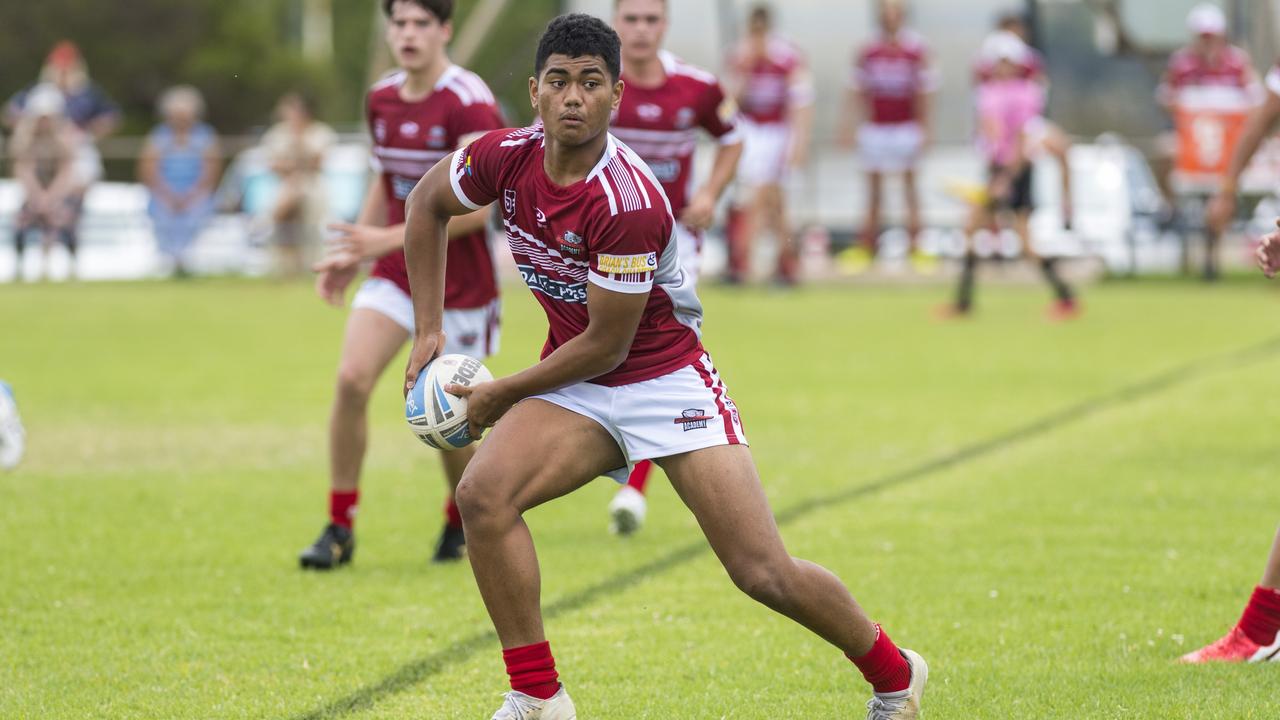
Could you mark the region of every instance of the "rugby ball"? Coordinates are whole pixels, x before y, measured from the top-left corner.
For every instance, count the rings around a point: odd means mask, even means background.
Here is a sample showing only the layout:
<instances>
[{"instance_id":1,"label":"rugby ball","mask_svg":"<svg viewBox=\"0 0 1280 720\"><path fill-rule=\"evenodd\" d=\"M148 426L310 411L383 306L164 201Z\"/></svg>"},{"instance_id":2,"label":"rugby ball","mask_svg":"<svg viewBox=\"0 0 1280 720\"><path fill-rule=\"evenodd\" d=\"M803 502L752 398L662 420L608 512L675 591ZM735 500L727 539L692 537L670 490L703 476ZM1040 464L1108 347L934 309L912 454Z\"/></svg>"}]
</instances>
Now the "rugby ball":
<instances>
[{"instance_id":1,"label":"rugby ball","mask_svg":"<svg viewBox=\"0 0 1280 720\"><path fill-rule=\"evenodd\" d=\"M430 447L442 450L451 450L464 447L472 442L467 423L467 400L445 392L445 385L454 384L468 387L493 380L493 375L479 360L462 354L448 354L436 358L421 370L413 388L407 395L405 401L405 419L415 436Z\"/></svg>"}]
</instances>

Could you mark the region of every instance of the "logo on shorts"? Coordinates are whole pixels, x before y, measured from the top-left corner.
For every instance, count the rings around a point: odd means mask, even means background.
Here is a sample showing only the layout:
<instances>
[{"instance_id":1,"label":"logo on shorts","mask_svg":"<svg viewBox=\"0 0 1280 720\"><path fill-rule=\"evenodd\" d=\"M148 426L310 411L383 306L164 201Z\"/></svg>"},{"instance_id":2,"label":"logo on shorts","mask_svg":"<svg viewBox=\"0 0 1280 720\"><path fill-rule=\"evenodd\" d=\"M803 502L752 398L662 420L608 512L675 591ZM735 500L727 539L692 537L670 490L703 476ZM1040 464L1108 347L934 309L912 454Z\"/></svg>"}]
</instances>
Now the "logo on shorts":
<instances>
[{"instance_id":1,"label":"logo on shorts","mask_svg":"<svg viewBox=\"0 0 1280 720\"><path fill-rule=\"evenodd\" d=\"M504 190L504 195L503 199L504 209L507 214L511 215L515 213L517 196L515 190L509 188Z\"/></svg>"},{"instance_id":2,"label":"logo on shorts","mask_svg":"<svg viewBox=\"0 0 1280 720\"><path fill-rule=\"evenodd\" d=\"M566 231L561 237L559 244L562 251L574 255L580 255L585 249L585 244L583 238L571 231Z\"/></svg>"},{"instance_id":3,"label":"logo on shorts","mask_svg":"<svg viewBox=\"0 0 1280 720\"><path fill-rule=\"evenodd\" d=\"M684 432L686 432L697 429L705 429L709 420L713 419L713 417L705 414L702 409L687 409L682 411L681 416L674 419L673 423L681 425Z\"/></svg>"},{"instance_id":4,"label":"logo on shorts","mask_svg":"<svg viewBox=\"0 0 1280 720\"><path fill-rule=\"evenodd\" d=\"M460 336L460 344L467 346L471 346L475 345L479 338L478 333L468 333Z\"/></svg>"}]
</instances>

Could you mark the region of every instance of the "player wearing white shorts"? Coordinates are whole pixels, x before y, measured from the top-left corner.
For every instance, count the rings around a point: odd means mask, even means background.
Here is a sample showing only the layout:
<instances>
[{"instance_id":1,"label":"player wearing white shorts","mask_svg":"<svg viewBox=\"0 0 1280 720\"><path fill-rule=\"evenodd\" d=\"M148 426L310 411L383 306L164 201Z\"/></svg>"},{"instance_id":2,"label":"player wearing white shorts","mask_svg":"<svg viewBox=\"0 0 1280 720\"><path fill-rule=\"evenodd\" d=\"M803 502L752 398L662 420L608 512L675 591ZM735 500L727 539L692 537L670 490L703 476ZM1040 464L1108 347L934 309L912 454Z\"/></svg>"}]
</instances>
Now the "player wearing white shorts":
<instances>
[{"instance_id":1,"label":"player wearing white shorts","mask_svg":"<svg viewBox=\"0 0 1280 720\"><path fill-rule=\"evenodd\" d=\"M750 273L750 256L756 237L762 229L773 232L778 244L777 280L790 285L798 280L798 252L788 219L784 187L791 170L806 166L812 121L814 90L804 58L798 49L772 32L772 12L766 5L759 5L750 12L747 36L728 58L733 95L739 106L744 148L738 171L739 183L747 197L738 199L745 207L738 210L740 221L731 223L728 280L732 283L747 280Z\"/></svg>"},{"instance_id":2,"label":"player wearing white shorts","mask_svg":"<svg viewBox=\"0 0 1280 720\"><path fill-rule=\"evenodd\" d=\"M512 689L494 720L573 720L577 713L559 678L542 623L538 561L523 513L609 474L620 480L635 461L652 458L661 465L735 583L755 599L805 626L847 654L874 687L869 717L878 720L916 719L928 668L918 654L900 650L868 618L836 576L813 564L792 558L785 550L745 440L738 411L700 341L701 305L680 263L670 206L661 185L641 159L607 133L610 117L624 96L618 35L599 19L577 13L553 19L539 43L529 93L543 125L489 133L433 168L411 194L405 245L415 310L415 338L405 377L406 392L447 340L443 328L445 223L500 198L509 247L525 281L546 314L550 326L540 362L516 374L466 388L450 385L445 391L467 397L472 437L492 426L457 489L474 576L502 647ZM630 716L625 709L614 707L611 715Z\"/></svg>"},{"instance_id":3,"label":"player wearing white shorts","mask_svg":"<svg viewBox=\"0 0 1280 720\"><path fill-rule=\"evenodd\" d=\"M718 80L711 73L687 64L661 48L668 23L667 0L616 0L613 26L621 38L624 73L622 78L628 89L611 121L611 132L641 157L664 188L677 222L675 228L681 264L687 275L696 281L700 273L703 233L713 222L717 202L733 178L744 146ZM643 523L646 507L644 492L653 464L646 460L636 464L629 479L610 504L611 529L624 535L634 531ZM718 142L710 176L702 186L693 189L694 157L699 127Z\"/></svg>"},{"instance_id":4,"label":"player wearing white shorts","mask_svg":"<svg viewBox=\"0 0 1280 720\"><path fill-rule=\"evenodd\" d=\"M345 288L354 280L363 261L373 260L373 270L354 296L342 348L335 399L330 420L330 520L315 543L302 552L299 563L305 568L328 569L350 562L354 551L353 529L367 435L367 405L376 380L414 332L414 320L403 254L405 199L420 177L438 161L480 134L503 124L491 92L478 76L450 63L445 51L451 32L452 0L383 0L388 19L387 40L401 69L374 85L367 96L367 117L373 142L373 164L379 175L370 187L357 224L333 226L340 235L330 253L318 266L317 292L332 304L341 305ZM485 358L497 350L499 312L497 283L485 231L487 212L478 211L450 223L444 322L451 338L445 351ZM452 492L474 450L441 454L450 491L445 508L445 523L433 558L438 562L461 558L465 537Z\"/></svg>"},{"instance_id":5,"label":"player wearing white shorts","mask_svg":"<svg viewBox=\"0 0 1280 720\"><path fill-rule=\"evenodd\" d=\"M907 213L906 224L912 260L919 266L918 239L922 224L915 168L928 142L928 95L936 89L936 81L928 63L928 51L922 37L904 27L905 13L901 0L881 0L879 12L881 33L858 53L852 72L843 125L840 132L842 145L853 147L855 118L863 117L856 140L868 187L867 214L863 234L863 251L860 264L869 264L878 252L884 174L901 174Z\"/></svg>"}]
</instances>

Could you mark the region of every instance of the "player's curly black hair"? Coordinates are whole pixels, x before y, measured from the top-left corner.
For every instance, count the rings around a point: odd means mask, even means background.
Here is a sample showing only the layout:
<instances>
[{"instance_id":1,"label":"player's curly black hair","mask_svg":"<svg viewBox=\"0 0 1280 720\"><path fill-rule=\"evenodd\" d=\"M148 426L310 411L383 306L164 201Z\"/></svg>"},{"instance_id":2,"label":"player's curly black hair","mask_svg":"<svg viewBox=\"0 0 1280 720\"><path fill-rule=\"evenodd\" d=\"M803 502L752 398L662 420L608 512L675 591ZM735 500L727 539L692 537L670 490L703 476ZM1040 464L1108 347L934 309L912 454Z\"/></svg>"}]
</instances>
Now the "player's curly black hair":
<instances>
[{"instance_id":1,"label":"player's curly black hair","mask_svg":"<svg viewBox=\"0 0 1280 720\"><path fill-rule=\"evenodd\" d=\"M385 16L390 17L395 3L403 1L418 5L434 15L440 23L445 23L450 20L454 9L454 4L453 0L383 0L382 4Z\"/></svg>"},{"instance_id":2,"label":"player's curly black hair","mask_svg":"<svg viewBox=\"0 0 1280 720\"><path fill-rule=\"evenodd\" d=\"M547 26L538 44L535 60L535 75L540 77L548 58L553 54L562 54L572 58L587 56L596 56L602 59L613 81L617 81L620 76L621 63L620 54L620 38L610 26L598 18L583 13L573 13L556 17Z\"/></svg>"}]
</instances>

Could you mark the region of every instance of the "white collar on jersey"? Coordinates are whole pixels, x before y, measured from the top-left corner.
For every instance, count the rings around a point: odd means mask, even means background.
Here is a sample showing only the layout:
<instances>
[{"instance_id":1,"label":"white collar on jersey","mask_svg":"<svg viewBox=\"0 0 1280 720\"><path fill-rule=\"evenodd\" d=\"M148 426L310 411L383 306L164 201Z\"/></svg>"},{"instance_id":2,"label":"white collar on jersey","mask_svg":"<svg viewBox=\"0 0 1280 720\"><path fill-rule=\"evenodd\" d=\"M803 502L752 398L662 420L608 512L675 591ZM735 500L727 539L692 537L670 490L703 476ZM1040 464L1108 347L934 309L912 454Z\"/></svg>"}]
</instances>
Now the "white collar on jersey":
<instances>
[{"instance_id":1,"label":"white collar on jersey","mask_svg":"<svg viewBox=\"0 0 1280 720\"><path fill-rule=\"evenodd\" d=\"M607 137L605 150L601 158L585 179L587 182L591 181L594 177L603 172L618 152L618 148L617 143L611 133L606 133Z\"/></svg>"}]
</instances>

